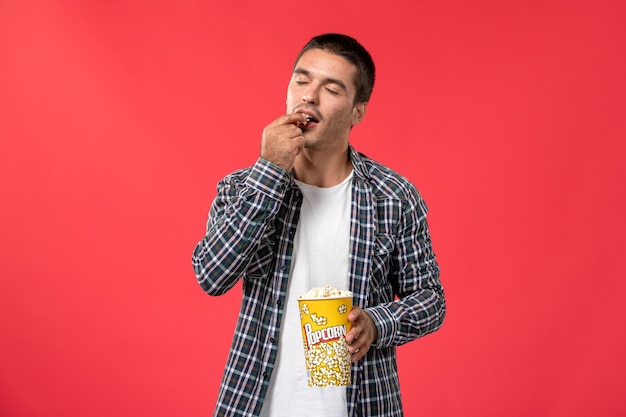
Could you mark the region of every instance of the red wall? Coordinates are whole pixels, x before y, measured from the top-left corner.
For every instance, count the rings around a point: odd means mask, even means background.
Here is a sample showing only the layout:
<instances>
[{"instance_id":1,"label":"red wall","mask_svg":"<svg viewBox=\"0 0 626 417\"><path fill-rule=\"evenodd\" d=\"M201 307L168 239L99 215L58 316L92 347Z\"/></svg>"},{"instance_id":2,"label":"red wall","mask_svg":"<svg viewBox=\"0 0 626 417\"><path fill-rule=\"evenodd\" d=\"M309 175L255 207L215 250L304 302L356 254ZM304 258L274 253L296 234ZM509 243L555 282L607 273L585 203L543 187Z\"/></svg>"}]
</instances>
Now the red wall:
<instances>
[{"instance_id":1,"label":"red wall","mask_svg":"<svg viewBox=\"0 0 626 417\"><path fill-rule=\"evenodd\" d=\"M360 39L375 56L379 76L365 122L354 130L353 145L414 180L429 204L431 228L449 304L447 320L440 332L398 349L406 416L626 416L623 392L626 387L624 285L626 90L626 13L622 1L472 1L336 2L236 2L221 7L206 1L5 1L0 3L0 416L210 416L234 327L240 295L239 288L218 299L203 294L196 282L190 264L191 251L202 234L216 182L229 171L255 162L262 127L285 111L285 92L295 54L310 36L328 31L344 31Z\"/></svg>"}]
</instances>

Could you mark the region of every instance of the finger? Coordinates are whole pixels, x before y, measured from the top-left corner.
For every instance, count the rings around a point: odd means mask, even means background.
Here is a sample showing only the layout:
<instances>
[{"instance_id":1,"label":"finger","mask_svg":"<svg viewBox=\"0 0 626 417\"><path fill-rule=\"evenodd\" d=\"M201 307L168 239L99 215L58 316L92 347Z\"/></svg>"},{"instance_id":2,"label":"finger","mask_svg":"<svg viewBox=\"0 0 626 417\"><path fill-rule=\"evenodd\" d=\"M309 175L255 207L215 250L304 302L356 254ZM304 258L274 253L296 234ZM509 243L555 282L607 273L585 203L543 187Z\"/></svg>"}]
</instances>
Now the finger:
<instances>
[{"instance_id":1,"label":"finger","mask_svg":"<svg viewBox=\"0 0 626 417\"><path fill-rule=\"evenodd\" d=\"M356 344L349 346L349 350L351 354L351 359L354 363L355 362L359 360L365 356L369 350L371 346L369 343L365 343L361 344Z\"/></svg>"},{"instance_id":2,"label":"finger","mask_svg":"<svg viewBox=\"0 0 626 417\"><path fill-rule=\"evenodd\" d=\"M373 341L372 338L371 331L370 333L366 327L361 329L355 329L354 333L350 332L346 335L346 342L348 343L350 352L353 352L364 347L369 347ZM350 336L350 338L347 337Z\"/></svg>"},{"instance_id":3,"label":"finger","mask_svg":"<svg viewBox=\"0 0 626 417\"><path fill-rule=\"evenodd\" d=\"M353 323L351 330L346 334L345 338L346 342L350 345L352 344L358 339L359 335L362 331L362 330L358 325L354 324Z\"/></svg>"},{"instance_id":4,"label":"finger","mask_svg":"<svg viewBox=\"0 0 626 417\"><path fill-rule=\"evenodd\" d=\"M358 336L360 337L355 338L351 344L349 344L348 349L351 355L351 361L356 362L363 358L366 354L370 348L370 344L365 339L362 334Z\"/></svg>"},{"instance_id":5,"label":"finger","mask_svg":"<svg viewBox=\"0 0 626 417\"><path fill-rule=\"evenodd\" d=\"M286 127L289 137L294 138L300 137L304 140L303 136L303 132L301 128L296 124L291 124L286 126Z\"/></svg>"},{"instance_id":6,"label":"finger","mask_svg":"<svg viewBox=\"0 0 626 417\"><path fill-rule=\"evenodd\" d=\"M352 324L351 329L347 334L345 338L347 343L349 344L353 343L355 339L357 339L359 334L362 332L362 328L360 322L359 324L359 319L362 312L361 308L355 305L348 315L348 321Z\"/></svg>"},{"instance_id":7,"label":"finger","mask_svg":"<svg viewBox=\"0 0 626 417\"><path fill-rule=\"evenodd\" d=\"M365 343L358 341L358 339L356 339L356 340L348 345L348 349L350 352L351 353L355 353L361 349L361 348L365 347Z\"/></svg>"},{"instance_id":8,"label":"finger","mask_svg":"<svg viewBox=\"0 0 626 417\"><path fill-rule=\"evenodd\" d=\"M294 138L302 135L302 130L296 126L292 124L287 125L271 126L266 127L263 132L263 136L267 138Z\"/></svg>"},{"instance_id":9,"label":"finger","mask_svg":"<svg viewBox=\"0 0 626 417\"><path fill-rule=\"evenodd\" d=\"M366 355L367 351L367 349L362 349L352 354L351 359L352 362L357 362L362 359Z\"/></svg>"},{"instance_id":10,"label":"finger","mask_svg":"<svg viewBox=\"0 0 626 417\"><path fill-rule=\"evenodd\" d=\"M354 323L358 319L360 315L363 311L360 307L356 306L352 308L352 309L348 315L348 319L349 321Z\"/></svg>"},{"instance_id":11,"label":"finger","mask_svg":"<svg viewBox=\"0 0 626 417\"><path fill-rule=\"evenodd\" d=\"M362 347L367 346L372 343L371 337L371 333L367 327L359 326L355 326L348 333L345 337L348 345L354 350Z\"/></svg>"},{"instance_id":12,"label":"finger","mask_svg":"<svg viewBox=\"0 0 626 417\"><path fill-rule=\"evenodd\" d=\"M279 117L271 123L270 123L269 127L284 125L291 125L289 124L297 125L297 123L307 122L307 115L302 113L289 113Z\"/></svg>"}]
</instances>

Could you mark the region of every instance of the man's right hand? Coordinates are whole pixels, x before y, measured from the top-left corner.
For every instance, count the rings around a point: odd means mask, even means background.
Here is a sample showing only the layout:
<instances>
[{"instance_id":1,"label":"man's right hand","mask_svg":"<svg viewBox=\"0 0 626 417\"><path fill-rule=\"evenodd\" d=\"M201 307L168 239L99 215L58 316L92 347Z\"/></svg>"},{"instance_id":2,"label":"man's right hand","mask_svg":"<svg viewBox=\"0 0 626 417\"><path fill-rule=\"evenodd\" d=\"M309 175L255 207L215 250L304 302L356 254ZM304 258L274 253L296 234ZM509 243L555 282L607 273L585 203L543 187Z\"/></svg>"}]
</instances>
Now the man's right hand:
<instances>
[{"instance_id":1,"label":"man's right hand","mask_svg":"<svg viewBox=\"0 0 626 417\"><path fill-rule=\"evenodd\" d=\"M307 122L307 116L301 113L292 113L281 116L264 128L262 137L261 148L261 157L284 169L288 172L293 168L296 156L298 156L304 147L304 138L302 129L296 125L299 122Z\"/></svg>"}]
</instances>

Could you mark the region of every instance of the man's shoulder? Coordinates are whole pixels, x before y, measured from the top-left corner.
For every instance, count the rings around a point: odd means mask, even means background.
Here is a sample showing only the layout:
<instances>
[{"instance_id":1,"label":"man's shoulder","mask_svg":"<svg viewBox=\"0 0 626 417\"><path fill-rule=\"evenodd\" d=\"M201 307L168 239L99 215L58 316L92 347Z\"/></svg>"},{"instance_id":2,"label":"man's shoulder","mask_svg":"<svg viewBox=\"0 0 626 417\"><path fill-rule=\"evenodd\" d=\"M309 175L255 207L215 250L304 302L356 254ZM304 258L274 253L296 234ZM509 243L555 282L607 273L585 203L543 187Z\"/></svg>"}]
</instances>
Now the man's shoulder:
<instances>
[{"instance_id":1,"label":"man's shoulder","mask_svg":"<svg viewBox=\"0 0 626 417\"><path fill-rule=\"evenodd\" d=\"M399 198L413 198L418 195L416 186L406 177L390 167L359 152L355 151L356 157L354 158L355 168L360 171L361 175L372 187L375 193L384 195L395 196Z\"/></svg>"}]
</instances>

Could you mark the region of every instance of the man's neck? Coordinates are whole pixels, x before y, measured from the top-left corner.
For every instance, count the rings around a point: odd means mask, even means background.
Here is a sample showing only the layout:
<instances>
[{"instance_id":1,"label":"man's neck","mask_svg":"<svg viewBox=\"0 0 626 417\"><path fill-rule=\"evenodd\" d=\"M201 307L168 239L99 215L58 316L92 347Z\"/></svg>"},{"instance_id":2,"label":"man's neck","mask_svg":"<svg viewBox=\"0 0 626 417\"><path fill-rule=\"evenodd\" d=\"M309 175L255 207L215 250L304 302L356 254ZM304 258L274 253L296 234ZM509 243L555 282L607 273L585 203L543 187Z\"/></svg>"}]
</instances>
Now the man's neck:
<instances>
[{"instance_id":1,"label":"man's neck","mask_svg":"<svg viewBox=\"0 0 626 417\"><path fill-rule=\"evenodd\" d=\"M352 164L349 155L349 149L347 148L342 152L327 153L306 149L297 157L294 169L295 178L302 182L319 187L331 187L339 184L345 180L352 170Z\"/></svg>"}]
</instances>

